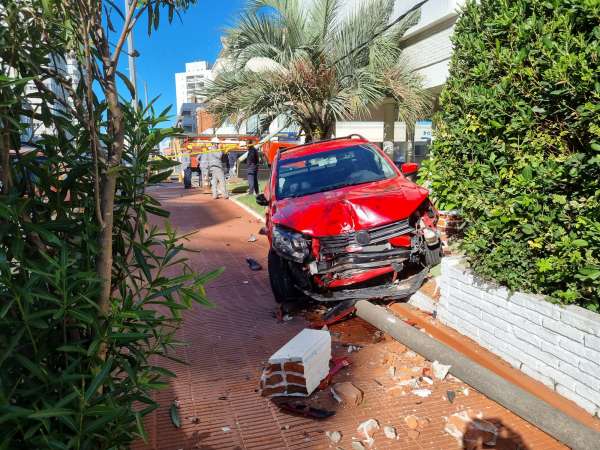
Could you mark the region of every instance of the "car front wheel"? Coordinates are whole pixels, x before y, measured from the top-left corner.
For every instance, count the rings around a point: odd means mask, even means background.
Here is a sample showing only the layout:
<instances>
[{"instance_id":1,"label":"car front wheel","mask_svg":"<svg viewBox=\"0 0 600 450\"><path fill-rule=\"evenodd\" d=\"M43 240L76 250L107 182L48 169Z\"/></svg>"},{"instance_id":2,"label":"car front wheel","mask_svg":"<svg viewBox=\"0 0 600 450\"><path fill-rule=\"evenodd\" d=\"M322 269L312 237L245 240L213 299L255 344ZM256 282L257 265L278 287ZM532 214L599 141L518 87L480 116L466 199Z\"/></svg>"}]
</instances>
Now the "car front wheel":
<instances>
[{"instance_id":1,"label":"car front wheel","mask_svg":"<svg viewBox=\"0 0 600 450\"><path fill-rule=\"evenodd\" d=\"M287 262L274 251L270 249L268 256L268 268L270 283L275 300L278 303L287 303L295 301L301 297L301 293L294 284Z\"/></svg>"}]
</instances>

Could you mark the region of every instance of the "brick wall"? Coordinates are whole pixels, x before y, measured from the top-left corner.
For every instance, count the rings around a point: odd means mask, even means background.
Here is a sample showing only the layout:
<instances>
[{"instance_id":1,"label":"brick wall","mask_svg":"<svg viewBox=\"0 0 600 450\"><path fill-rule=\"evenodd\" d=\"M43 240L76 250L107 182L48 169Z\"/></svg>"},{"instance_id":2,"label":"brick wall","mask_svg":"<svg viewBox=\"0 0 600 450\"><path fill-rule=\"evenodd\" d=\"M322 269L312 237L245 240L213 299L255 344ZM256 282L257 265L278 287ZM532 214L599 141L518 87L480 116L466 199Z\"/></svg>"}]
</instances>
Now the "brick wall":
<instances>
[{"instance_id":1,"label":"brick wall","mask_svg":"<svg viewBox=\"0 0 600 450\"><path fill-rule=\"evenodd\" d=\"M576 306L564 307L547 302L540 296L518 293L510 294L508 290L479 280L464 265L464 260L457 257L443 258L440 282L441 296L437 310L437 316L442 322L474 340L528 375L542 382L560 394L576 403L590 413L600 417L600 315Z\"/></svg>"}]
</instances>

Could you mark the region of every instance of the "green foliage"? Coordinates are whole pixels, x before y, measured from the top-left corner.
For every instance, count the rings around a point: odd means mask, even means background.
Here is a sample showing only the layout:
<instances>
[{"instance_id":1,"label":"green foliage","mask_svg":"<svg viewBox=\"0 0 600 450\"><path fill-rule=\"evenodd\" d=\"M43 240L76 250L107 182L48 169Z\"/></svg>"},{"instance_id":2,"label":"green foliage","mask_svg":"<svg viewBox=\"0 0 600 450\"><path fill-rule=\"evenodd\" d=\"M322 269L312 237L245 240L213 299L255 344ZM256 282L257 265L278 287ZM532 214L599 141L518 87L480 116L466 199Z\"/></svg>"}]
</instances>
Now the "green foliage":
<instances>
[{"instance_id":1,"label":"green foliage","mask_svg":"<svg viewBox=\"0 0 600 450\"><path fill-rule=\"evenodd\" d=\"M349 11L343 9L342 0L317 0L310 2L298 0L252 0L236 24L226 35L224 55L227 59L227 66L207 88L210 109L222 122L226 119L240 122L258 114L263 121L263 126L267 126L280 115L298 125L310 140L330 137L334 130L335 121L370 114L370 107L379 104L387 95L398 100L400 117L410 123L424 113L429 105L427 96L421 88L420 80L401 59L400 39L409 27L415 24L419 16L418 11L411 13L388 29L395 0L367 0Z\"/></svg>"},{"instance_id":2,"label":"green foliage","mask_svg":"<svg viewBox=\"0 0 600 450\"><path fill-rule=\"evenodd\" d=\"M0 346L0 448L71 448L84 449L125 448L136 436L144 436L141 418L158 406L151 398L151 391L166 386L170 372L154 365L150 358L165 356L178 344L173 336L181 321L181 313L196 303L209 305L203 285L219 273L197 274L186 264L183 242L168 225L151 225L148 215L168 216L156 200L146 193L146 188L163 180L169 175L172 162L158 157L154 149L161 140L173 132L169 128L153 132L166 118L165 114L154 118L151 109L138 112L124 104L127 134L126 161L119 173L115 215L113 282L115 290L109 316L105 321L99 314L95 300L98 284L94 271L98 226L94 218L92 166L89 154L78 146L79 137L47 136L39 145L39 152L21 156L15 162L16 191L32 192L24 197L15 193L2 199L0 206ZM100 359L98 349L106 344L106 356Z\"/></svg>"},{"instance_id":3,"label":"green foliage","mask_svg":"<svg viewBox=\"0 0 600 450\"><path fill-rule=\"evenodd\" d=\"M600 3L595 0L484 0L468 3L456 25L449 79L441 95L441 111L436 119L437 131L431 158L424 171L441 209L460 209L469 225L462 245L474 269L482 275L515 289L547 294L563 303L576 303L596 311L600 308L600 81Z\"/></svg>"},{"instance_id":4,"label":"green foliage","mask_svg":"<svg viewBox=\"0 0 600 450\"><path fill-rule=\"evenodd\" d=\"M146 191L169 176L173 163L157 154L158 144L177 130L159 127L168 119L168 109L156 115L151 105L143 108L115 95L108 99L101 89L113 88L103 70L88 72L96 90L86 90L84 64L80 63L78 84L62 78L50 61L66 53L76 37L88 42L78 27L89 27L91 18L78 8L94 7L94 20L101 20L102 3L47 0L4 1L0 10L0 419L0 449L127 449L133 440L144 436L143 417L158 406L152 399L152 391L166 387L174 374L159 366L161 358L172 358L172 349L183 344L174 338L185 311L198 304L210 306L204 286L221 272L198 274L186 263L184 237L177 235L167 222L168 212ZM161 8L172 14L190 0L138 2L135 16L147 13L155 28ZM113 218L108 234L112 245L109 277L100 277L98 259L104 253L101 236L107 229L106 213ZM23 132L34 119L52 130L25 150L21 140L31 138ZM108 279L110 289L106 312L100 308L101 286ZM122 156L107 158L121 129ZM64 89L65 95L59 97L42 83L50 78ZM116 177L116 188L101 190L111 176ZM108 58L92 57L94 64L104 64ZM93 34L103 43L102 28ZM104 207L112 194L115 206ZM98 209L100 193L110 194L102 197L103 208ZM90 54L98 55L98 47Z\"/></svg>"}]
</instances>

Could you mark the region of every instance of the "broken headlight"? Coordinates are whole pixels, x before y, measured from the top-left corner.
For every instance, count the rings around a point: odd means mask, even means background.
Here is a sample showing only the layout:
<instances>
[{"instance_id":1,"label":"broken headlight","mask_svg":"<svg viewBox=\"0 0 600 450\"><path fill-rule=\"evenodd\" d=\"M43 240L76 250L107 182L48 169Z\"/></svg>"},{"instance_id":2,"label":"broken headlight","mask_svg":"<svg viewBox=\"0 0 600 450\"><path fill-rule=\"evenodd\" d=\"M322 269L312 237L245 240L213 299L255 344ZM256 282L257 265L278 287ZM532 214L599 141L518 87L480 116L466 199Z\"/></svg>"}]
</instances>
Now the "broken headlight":
<instances>
[{"instance_id":1,"label":"broken headlight","mask_svg":"<svg viewBox=\"0 0 600 450\"><path fill-rule=\"evenodd\" d=\"M304 262L310 253L310 241L305 238L302 234L291 230L276 226L273 228L272 243L274 250L282 256L300 263Z\"/></svg>"}]
</instances>

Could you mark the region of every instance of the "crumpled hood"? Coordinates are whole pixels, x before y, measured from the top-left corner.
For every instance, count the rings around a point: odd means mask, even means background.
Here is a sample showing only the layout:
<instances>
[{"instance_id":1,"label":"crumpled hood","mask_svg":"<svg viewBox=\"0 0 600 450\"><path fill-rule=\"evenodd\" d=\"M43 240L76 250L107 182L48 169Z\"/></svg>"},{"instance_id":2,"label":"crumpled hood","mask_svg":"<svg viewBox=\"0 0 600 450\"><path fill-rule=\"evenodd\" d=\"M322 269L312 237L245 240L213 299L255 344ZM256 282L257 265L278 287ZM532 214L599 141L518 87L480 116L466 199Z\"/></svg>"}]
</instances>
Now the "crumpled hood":
<instances>
[{"instance_id":1,"label":"crumpled hood","mask_svg":"<svg viewBox=\"0 0 600 450\"><path fill-rule=\"evenodd\" d=\"M295 198L284 199L276 201L276 210L271 212L273 223L316 237L334 235L371 228L404 219L410 216L428 196L427 190L401 177L391 179Z\"/></svg>"}]
</instances>

